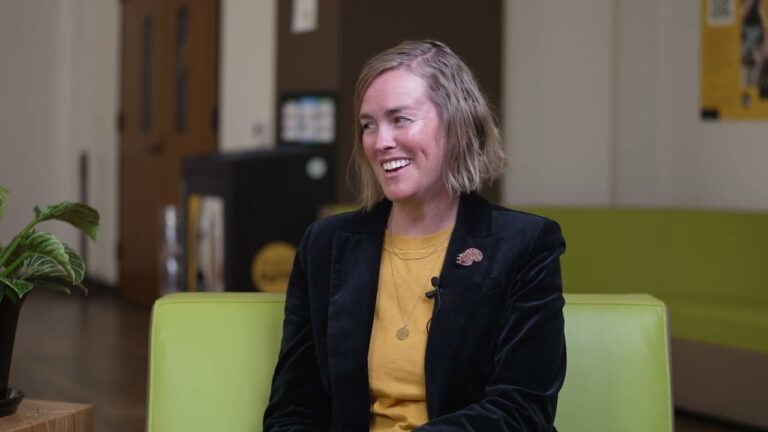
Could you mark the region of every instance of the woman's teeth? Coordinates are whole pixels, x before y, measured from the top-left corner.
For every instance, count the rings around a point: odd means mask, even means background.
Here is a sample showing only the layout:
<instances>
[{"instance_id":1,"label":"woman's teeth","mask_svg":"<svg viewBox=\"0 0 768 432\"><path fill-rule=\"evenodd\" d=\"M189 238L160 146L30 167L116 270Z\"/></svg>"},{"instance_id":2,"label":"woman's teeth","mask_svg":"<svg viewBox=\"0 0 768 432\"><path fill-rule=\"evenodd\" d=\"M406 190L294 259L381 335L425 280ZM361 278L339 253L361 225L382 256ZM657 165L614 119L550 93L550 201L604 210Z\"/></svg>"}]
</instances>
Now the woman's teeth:
<instances>
[{"instance_id":1,"label":"woman's teeth","mask_svg":"<svg viewBox=\"0 0 768 432\"><path fill-rule=\"evenodd\" d=\"M411 159L398 159L394 160L387 161L382 163L382 166L385 171L390 172L402 168L411 164Z\"/></svg>"}]
</instances>

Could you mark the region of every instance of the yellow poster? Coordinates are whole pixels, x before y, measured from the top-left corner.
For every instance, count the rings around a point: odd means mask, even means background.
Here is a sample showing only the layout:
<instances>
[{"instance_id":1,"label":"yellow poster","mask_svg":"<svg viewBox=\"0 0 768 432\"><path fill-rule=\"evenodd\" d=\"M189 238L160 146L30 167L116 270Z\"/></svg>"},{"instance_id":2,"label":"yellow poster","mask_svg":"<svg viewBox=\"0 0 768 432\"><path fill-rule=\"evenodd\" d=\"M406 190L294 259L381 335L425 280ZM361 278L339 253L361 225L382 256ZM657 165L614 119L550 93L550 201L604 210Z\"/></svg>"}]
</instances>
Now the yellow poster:
<instances>
[{"instance_id":1,"label":"yellow poster","mask_svg":"<svg viewBox=\"0 0 768 432\"><path fill-rule=\"evenodd\" d=\"M701 116L706 119L768 119L768 0L701 0Z\"/></svg>"}]
</instances>

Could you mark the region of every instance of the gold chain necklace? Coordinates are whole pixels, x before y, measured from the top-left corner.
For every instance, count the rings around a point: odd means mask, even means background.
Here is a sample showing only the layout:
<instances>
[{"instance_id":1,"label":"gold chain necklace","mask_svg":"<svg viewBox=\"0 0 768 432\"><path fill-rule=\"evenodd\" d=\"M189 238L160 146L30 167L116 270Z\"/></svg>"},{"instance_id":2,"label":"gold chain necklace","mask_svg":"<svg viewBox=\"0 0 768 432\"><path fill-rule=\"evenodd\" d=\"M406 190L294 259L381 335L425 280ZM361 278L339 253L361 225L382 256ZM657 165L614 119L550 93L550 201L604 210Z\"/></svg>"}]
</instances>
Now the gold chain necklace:
<instances>
[{"instance_id":1,"label":"gold chain necklace","mask_svg":"<svg viewBox=\"0 0 768 432\"><path fill-rule=\"evenodd\" d=\"M396 332L397 339L402 341L408 338L410 333L409 328L410 320L412 315L422 298L422 294L419 293L410 311L407 316L403 313L403 309L401 301L401 297L398 289L393 266L393 255L401 259L393 250L387 250L390 255L389 260L391 277L395 292L399 311L403 320L403 324ZM433 266L432 271L428 273L427 284L431 279L432 275L437 269L440 261L438 258ZM436 248L426 256L430 256L438 249ZM446 241L441 241L439 246L446 243Z\"/></svg>"},{"instance_id":2,"label":"gold chain necklace","mask_svg":"<svg viewBox=\"0 0 768 432\"><path fill-rule=\"evenodd\" d=\"M409 250L400 248L395 246L393 238L391 233L387 230L388 244L388 252L394 255L401 260L406 261L412 261L424 259L432 256L435 252L446 244L450 238L439 241L432 250L423 255L414 257L407 257L400 254L409 252Z\"/></svg>"}]
</instances>

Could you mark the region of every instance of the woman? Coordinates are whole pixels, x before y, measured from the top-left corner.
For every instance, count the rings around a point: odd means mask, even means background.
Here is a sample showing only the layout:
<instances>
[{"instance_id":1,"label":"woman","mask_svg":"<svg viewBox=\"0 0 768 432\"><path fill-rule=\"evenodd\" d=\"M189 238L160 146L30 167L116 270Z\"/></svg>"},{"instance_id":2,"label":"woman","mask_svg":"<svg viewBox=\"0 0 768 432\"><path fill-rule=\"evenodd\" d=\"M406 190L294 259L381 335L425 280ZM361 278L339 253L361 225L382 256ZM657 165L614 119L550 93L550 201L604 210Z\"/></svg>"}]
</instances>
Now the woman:
<instances>
[{"instance_id":1,"label":"woman","mask_svg":"<svg viewBox=\"0 0 768 432\"><path fill-rule=\"evenodd\" d=\"M494 118L469 69L446 45L436 41L404 42L368 61L357 83L355 109L357 118L355 160L361 179L362 210L317 221L308 228L298 252L288 288L283 340L265 418L266 431L299 430L407 430L552 431L557 397L565 375L565 350L562 309L563 304L559 260L565 245L556 222L494 206L475 193L502 170L503 155Z\"/></svg>"}]
</instances>

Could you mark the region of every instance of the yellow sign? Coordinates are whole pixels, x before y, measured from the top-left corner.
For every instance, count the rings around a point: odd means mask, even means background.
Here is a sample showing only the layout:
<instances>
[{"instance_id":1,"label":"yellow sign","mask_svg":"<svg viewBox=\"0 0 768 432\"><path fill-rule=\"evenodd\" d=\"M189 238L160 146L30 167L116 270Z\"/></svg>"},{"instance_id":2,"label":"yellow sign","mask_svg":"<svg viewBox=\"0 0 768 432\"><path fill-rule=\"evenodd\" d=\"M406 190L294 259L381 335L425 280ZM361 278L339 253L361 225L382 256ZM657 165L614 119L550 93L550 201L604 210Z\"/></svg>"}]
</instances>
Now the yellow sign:
<instances>
[{"instance_id":1,"label":"yellow sign","mask_svg":"<svg viewBox=\"0 0 768 432\"><path fill-rule=\"evenodd\" d=\"M252 260L251 273L253 284L259 291L272 292L286 292L296 250L294 246L286 242L277 241L268 243L257 252Z\"/></svg>"},{"instance_id":2,"label":"yellow sign","mask_svg":"<svg viewBox=\"0 0 768 432\"><path fill-rule=\"evenodd\" d=\"M768 119L768 33L768 0L701 0L701 97L700 101L702 117L708 119Z\"/></svg>"}]
</instances>

